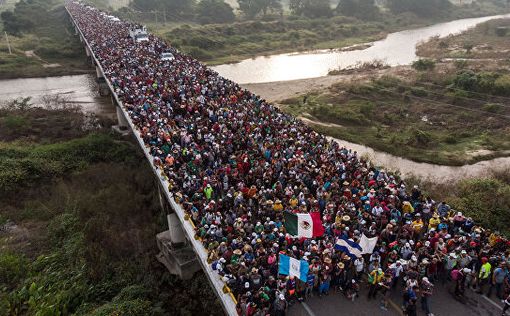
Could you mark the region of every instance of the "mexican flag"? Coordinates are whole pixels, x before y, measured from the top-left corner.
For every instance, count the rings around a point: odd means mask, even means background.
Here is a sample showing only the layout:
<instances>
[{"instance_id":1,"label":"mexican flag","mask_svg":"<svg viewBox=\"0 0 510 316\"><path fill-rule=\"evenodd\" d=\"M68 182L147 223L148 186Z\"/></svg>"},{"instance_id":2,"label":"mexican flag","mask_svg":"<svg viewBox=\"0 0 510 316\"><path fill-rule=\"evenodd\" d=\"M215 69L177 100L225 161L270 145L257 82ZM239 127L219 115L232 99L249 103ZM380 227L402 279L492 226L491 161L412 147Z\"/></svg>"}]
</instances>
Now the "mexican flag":
<instances>
[{"instance_id":1,"label":"mexican flag","mask_svg":"<svg viewBox=\"0 0 510 316\"><path fill-rule=\"evenodd\" d=\"M293 236L309 238L315 237L319 237L323 235L325 231L321 220L319 212L303 213L296 214L289 212L284 212L284 225L287 232L288 233Z\"/></svg>"}]
</instances>

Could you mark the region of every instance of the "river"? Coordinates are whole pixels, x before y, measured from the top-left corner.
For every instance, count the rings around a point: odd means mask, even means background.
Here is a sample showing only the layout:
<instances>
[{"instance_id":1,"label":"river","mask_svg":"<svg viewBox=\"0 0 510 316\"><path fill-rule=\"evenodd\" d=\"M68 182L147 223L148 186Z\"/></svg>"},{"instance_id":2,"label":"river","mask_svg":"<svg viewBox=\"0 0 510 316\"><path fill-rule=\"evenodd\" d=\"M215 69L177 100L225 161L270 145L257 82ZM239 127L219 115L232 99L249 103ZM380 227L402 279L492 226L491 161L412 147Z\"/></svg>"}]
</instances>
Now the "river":
<instances>
[{"instance_id":1,"label":"river","mask_svg":"<svg viewBox=\"0 0 510 316\"><path fill-rule=\"evenodd\" d=\"M261 57L235 64L216 67L223 75L241 83L250 82L264 82L269 81L319 77L327 74L329 68L346 67L362 60L370 60L387 56L386 60L395 65L409 63L416 58L414 48L417 43L430 37L436 35L444 36L462 31L477 24L500 16L470 19L466 19L439 24L423 28L390 34L385 40L375 42L373 46L362 51L338 52L323 51L303 54L290 54ZM115 109L109 98L99 96L94 74L56 77L0 80L0 102L26 96L32 97L35 104L43 96L51 94L64 94L68 100L81 106L84 111L102 116L115 117ZM398 170L404 177L413 175L439 182L445 182L468 177L483 176L496 169L510 168L510 157L500 158L485 161L474 164L457 167L436 165L427 163L420 163L375 150L365 146L341 140L337 140L340 144L357 151L361 155L368 156L375 165L382 166L393 171Z\"/></svg>"},{"instance_id":2,"label":"river","mask_svg":"<svg viewBox=\"0 0 510 316\"><path fill-rule=\"evenodd\" d=\"M334 69L351 67L361 62L369 62L376 59L384 61L390 66L405 65L409 64L416 60L416 44L435 36L441 37L462 32L481 23L495 18L510 17L510 14L493 16L463 19L389 34L386 38L372 43L370 47L362 50L345 51L335 50L323 50L299 53L282 54L258 57L244 60L238 63L221 65L212 68L223 76L241 84L296 80L326 76L330 70Z\"/></svg>"},{"instance_id":3,"label":"river","mask_svg":"<svg viewBox=\"0 0 510 316\"><path fill-rule=\"evenodd\" d=\"M20 79L0 80L0 103L15 99L22 97L32 97L31 103L40 104L40 100L45 96L58 94L64 97L68 101L76 104L80 106L84 112L111 117L116 117L115 107L111 104L110 98L101 97L98 92L97 85L94 75L73 75L71 76L50 77L42 78L26 78Z\"/></svg>"}]
</instances>

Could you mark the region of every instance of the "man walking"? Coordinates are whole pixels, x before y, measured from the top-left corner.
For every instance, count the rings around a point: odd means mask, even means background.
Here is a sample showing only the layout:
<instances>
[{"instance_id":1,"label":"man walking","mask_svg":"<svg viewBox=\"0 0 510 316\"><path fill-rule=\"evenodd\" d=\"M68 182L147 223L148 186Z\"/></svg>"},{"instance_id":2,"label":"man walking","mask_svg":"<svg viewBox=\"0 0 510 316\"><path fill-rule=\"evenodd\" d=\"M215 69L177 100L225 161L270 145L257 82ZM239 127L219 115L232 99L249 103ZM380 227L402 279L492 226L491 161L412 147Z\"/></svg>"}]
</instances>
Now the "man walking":
<instances>
[{"instance_id":1,"label":"man walking","mask_svg":"<svg viewBox=\"0 0 510 316\"><path fill-rule=\"evenodd\" d=\"M432 316L434 315L430 312L429 299L432 294L433 286L433 285L428 279L427 277L423 277L421 283L420 289L421 299L421 307L427 316Z\"/></svg>"}]
</instances>

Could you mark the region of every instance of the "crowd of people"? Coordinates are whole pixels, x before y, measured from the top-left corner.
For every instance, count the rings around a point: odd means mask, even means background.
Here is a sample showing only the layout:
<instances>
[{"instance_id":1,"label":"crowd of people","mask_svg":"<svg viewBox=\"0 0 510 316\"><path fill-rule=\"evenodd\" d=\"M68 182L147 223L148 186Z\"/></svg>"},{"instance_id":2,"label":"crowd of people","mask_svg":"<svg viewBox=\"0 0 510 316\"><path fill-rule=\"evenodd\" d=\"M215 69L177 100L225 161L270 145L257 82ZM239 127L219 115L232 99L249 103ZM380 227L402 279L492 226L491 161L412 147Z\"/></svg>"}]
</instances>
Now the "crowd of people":
<instances>
[{"instance_id":1,"label":"crowd of people","mask_svg":"<svg viewBox=\"0 0 510 316\"><path fill-rule=\"evenodd\" d=\"M317 133L292 116L283 113L277 108L152 35L148 41L135 42L128 31L137 26L128 22L114 21L97 9L70 1L66 5L88 42L153 157L153 163L168 176L171 191L196 226L196 233L209 253L208 261L234 293L239 315L284 315L289 304L338 291L353 301L364 291L369 299L377 299L382 310L387 308L388 295L397 289L402 290L402 309L411 316L419 309L432 316L430 301L435 285L448 283L460 298L467 287L472 287L481 293L505 299L509 289L507 260L510 260L507 241L494 232L476 225L472 219L452 210L448 204L423 195L419 187L408 188L400 179L372 166L354 152ZM286 233L283 214L287 211L296 213L319 212L325 229L324 235L317 238L297 238ZM374 252L355 258L335 249L336 239L343 237L357 243L363 234L368 237L379 237ZM309 262L308 280L278 274L278 257L280 253ZM174 58L162 60L162 52L171 52Z\"/></svg>"}]
</instances>

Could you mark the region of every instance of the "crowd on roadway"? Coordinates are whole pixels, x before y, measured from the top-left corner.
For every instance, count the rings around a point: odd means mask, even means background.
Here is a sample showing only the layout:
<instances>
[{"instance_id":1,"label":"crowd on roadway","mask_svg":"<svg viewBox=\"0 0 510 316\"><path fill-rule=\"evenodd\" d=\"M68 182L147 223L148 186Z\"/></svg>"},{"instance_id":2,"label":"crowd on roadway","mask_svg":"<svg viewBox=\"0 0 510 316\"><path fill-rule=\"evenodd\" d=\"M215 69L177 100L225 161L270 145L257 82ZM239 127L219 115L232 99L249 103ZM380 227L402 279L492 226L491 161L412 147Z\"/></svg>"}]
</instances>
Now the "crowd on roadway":
<instances>
[{"instance_id":1,"label":"crowd on roadway","mask_svg":"<svg viewBox=\"0 0 510 316\"><path fill-rule=\"evenodd\" d=\"M399 289L402 293L402 308L409 316L421 309L429 316L433 312L429 304L435 285L448 283L460 298L469 286L482 293L505 299L509 291L508 242L490 230L477 226L472 219L452 210L448 204L423 195L419 187L408 188L404 182L365 161L354 152L326 138L257 96L151 35L148 41L135 43L129 35L130 23L109 20L96 9L70 1L67 6L86 38L151 153L154 162L168 177L171 191L196 226L196 233L209 253L208 261L236 296L239 315L284 315L289 305L316 295L321 296L340 291L348 299L355 300L363 289L367 297L378 301L382 310L386 309L388 294ZM299 239L285 233L283 211L298 212L319 212L326 232L321 238ZM374 253L355 258L335 250L336 239L343 236L357 243L362 235L379 238ZM278 274L278 257L281 253L310 263L307 281ZM171 52L174 58L162 60L162 52Z\"/></svg>"}]
</instances>

